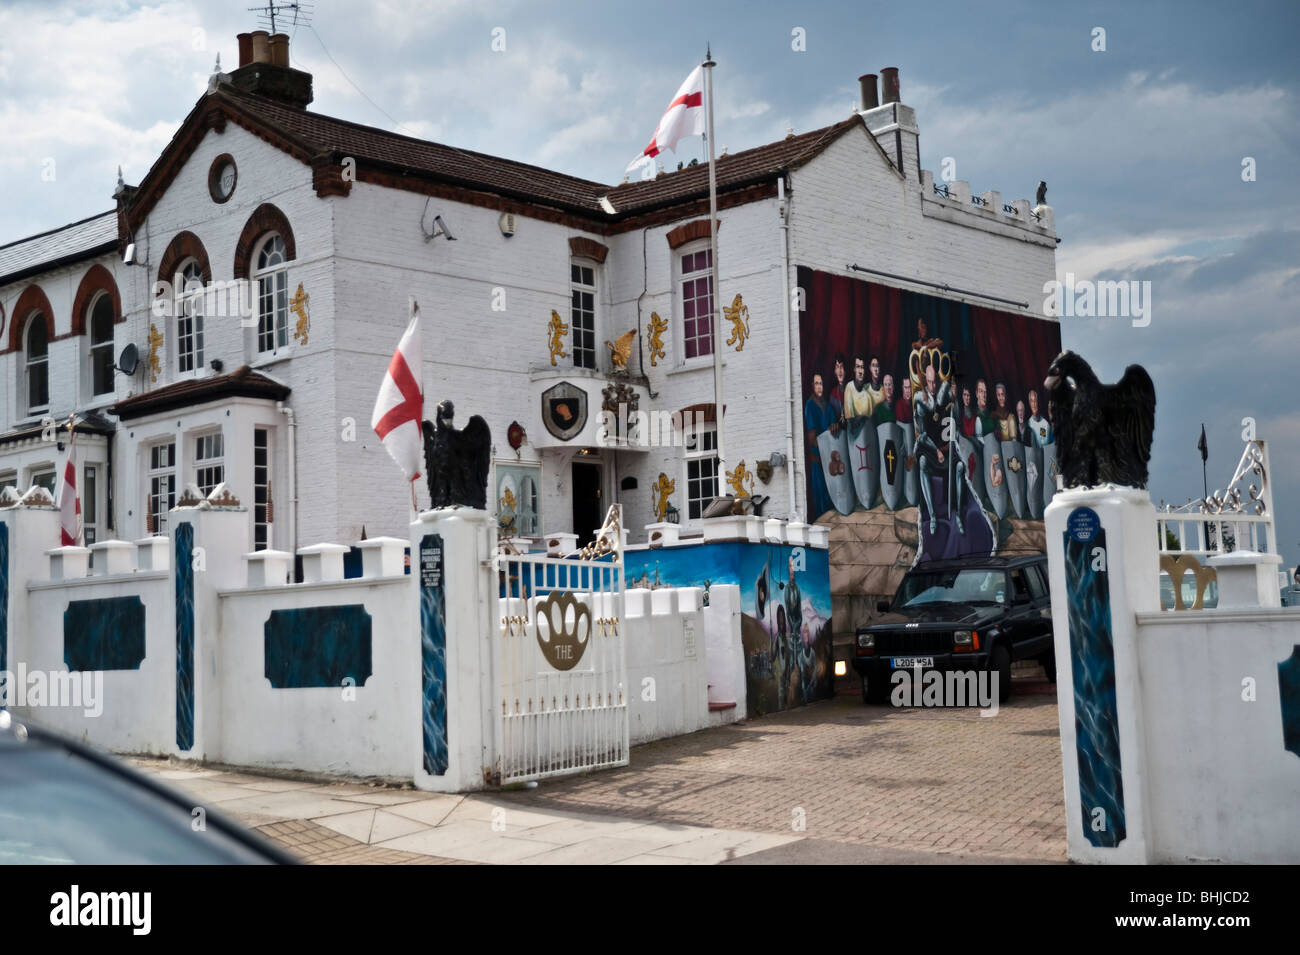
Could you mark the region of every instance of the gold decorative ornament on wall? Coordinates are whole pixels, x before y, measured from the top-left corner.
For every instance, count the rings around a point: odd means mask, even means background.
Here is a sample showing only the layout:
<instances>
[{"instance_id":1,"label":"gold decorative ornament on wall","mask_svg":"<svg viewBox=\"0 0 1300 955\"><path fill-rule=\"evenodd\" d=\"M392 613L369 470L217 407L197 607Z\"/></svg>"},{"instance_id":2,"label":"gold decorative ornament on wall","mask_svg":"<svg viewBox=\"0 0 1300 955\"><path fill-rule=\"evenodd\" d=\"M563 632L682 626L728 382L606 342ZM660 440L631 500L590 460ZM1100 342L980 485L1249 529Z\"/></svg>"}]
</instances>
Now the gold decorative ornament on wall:
<instances>
[{"instance_id":1,"label":"gold decorative ornament on wall","mask_svg":"<svg viewBox=\"0 0 1300 955\"><path fill-rule=\"evenodd\" d=\"M745 341L750 337L749 311L742 298L741 294L737 294L734 299L732 305L723 307L724 316L731 322L731 335L726 342L727 346L734 345L737 352L743 350Z\"/></svg>"},{"instance_id":2,"label":"gold decorative ornament on wall","mask_svg":"<svg viewBox=\"0 0 1300 955\"><path fill-rule=\"evenodd\" d=\"M745 461L741 460L733 470L727 473L727 482L737 498L746 498L751 496L753 488L753 474L746 466Z\"/></svg>"},{"instance_id":3,"label":"gold decorative ornament on wall","mask_svg":"<svg viewBox=\"0 0 1300 955\"><path fill-rule=\"evenodd\" d=\"M661 472L656 483L653 488L654 498L654 509L657 519L661 523L665 521L670 504L670 496L675 492L675 480L669 479L665 473Z\"/></svg>"},{"instance_id":4,"label":"gold decorative ornament on wall","mask_svg":"<svg viewBox=\"0 0 1300 955\"><path fill-rule=\"evenodd\" d=\"M148 335L148 343L149 347L148 362L151 383L156 382L162 370L159 355L164 341L164 337L155 324L151 323Z\"/></svg>"},{"instance_id":5,"label":"gold decorative ornament on wall","mask_svg":"<svg viewBox=\"0 0 1300 955\"><path fill-rule=\"evenodd\" d=\"M658 359L666 357L665 345L662 336L668 329L668 323L656 312L652 312L647 330L648 341L650 348L650 364L656 368Z\"/></svg>"},{"instance_id":6,"label":"gold decorative ornament on wall","mask_svg":"<svg viewBox=\"0 0 1300 955\"><path fill-rule=\"evenodd\" d=\"M567 358L568 354L564 349L564 341L569 329L569 325L563 321L558 312L553 310L548 327L549 337L550 365L557 366L556 357Z\"/></svg>"},{"instance_id":7,"label":"gold decorative ornament on wall","mask_svg":"<svg viewBox=\"0 0 1300 955\"><path fill-rule=\"evenodd\" d=\"M625 372L631 355L632 345L638 330L634 328L621 335L614 343L606 340L605 344L610 352L611 363L615 371Z\"/></svg>"},{"instance_id":8,"label":"gold decorative ornament on wall","mask_svg":"<svg viewBox=\"0 0 1300 955\"><path fill-rule=\"evenodd\" d=\"M298 317L293 337L301 344L307 345L310 328L309 308L309 295L305 292L303 284L300 282L294 295L290 302L290 308Z\"/></svg>"}]
</instances>

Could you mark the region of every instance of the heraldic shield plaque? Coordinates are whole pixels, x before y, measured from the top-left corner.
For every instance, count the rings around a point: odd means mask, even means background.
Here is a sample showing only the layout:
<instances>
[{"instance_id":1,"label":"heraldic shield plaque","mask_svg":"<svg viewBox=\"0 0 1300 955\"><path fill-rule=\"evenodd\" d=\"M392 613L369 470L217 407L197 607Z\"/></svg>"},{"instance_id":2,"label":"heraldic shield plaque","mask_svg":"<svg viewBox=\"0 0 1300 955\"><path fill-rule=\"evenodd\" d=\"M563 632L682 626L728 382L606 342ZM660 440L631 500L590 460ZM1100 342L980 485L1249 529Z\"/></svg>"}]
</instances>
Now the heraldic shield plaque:
<instances>
[{"instance_id":1,"label":"heraldic shield plaque","mask_svg":"<svg viewBox=\"0 0 1300 955\"><path fill-rule=\"evenodd\" d=\"M561 440L568 441L580 433L587 423L588 415L588 396L584 390L567 382L561 382L542 392L541 396L542 406L541 413L544 424L549 433Z\"/></svg>"}]
</instances>

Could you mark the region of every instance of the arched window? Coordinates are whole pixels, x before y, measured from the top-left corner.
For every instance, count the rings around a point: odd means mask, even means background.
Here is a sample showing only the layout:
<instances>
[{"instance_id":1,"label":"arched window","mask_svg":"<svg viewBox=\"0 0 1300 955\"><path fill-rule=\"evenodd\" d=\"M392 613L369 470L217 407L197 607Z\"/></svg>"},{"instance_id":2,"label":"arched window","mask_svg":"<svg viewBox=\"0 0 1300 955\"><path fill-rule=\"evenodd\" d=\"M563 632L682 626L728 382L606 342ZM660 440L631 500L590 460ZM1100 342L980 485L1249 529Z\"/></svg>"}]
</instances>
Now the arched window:
<instances>
[{"instance_id":1,"label":"arched window","mask_svg":"<svg viewBox=\"0 0 1300 955\"><path fill-rule=\"evenodd\" d=\"M49 340L46 318L42 313L36 312L29 318L24 338L26 394L27 413L33 414L47 410L49 405L48 351Z\"/></svg>"},{"instance_id":2,"label":"arched window","mask_svg":"<svg viewBox=\"0 0 1300 955\"><path fill-rule=\"evenodd\" d=\"M177 317L177 345L178 373L188 374L202 369L204 363L203 268L196 258L190 258L185 262L181 271L182 276L180 305Z\"/></svg>"},{"instance_id":3,"label":"arched window","mask_svg":"<svg viewBox=\"0 0 1300 955\"><path fill-rule=\"evenodd\" d=\"M257 351L261 353L272 353L288 345L288 318L287 265L288 257L284 241L278 233L272 233L264 239L255 256L254 278L257 284L258 310Z\"/></svg>"},{"instance_id":4,"label":"arched window","mask_svg":"<svg viewBox=\"0 0 1300 955\"><path fill-rule=\"evenodd\" d=\"M538 497L537 484L533 477L525 475L520 479L520 495L517 525L519 536L534 537L540 534L538 515Z\"/></svg>"},{"instance_id":5,"label":"arched window","mask_svg":"<svg viewBox=\"0 0 1300 955\"><path fill-rule=\"evenodd\" d=\"M114 360L113 356L114 340L114 310L112 298L107 292L100 292L93 301L89 309L88 324L90 331L90 360L93 395L97 396L114 392Z\"/></svg>"}]
</instances>

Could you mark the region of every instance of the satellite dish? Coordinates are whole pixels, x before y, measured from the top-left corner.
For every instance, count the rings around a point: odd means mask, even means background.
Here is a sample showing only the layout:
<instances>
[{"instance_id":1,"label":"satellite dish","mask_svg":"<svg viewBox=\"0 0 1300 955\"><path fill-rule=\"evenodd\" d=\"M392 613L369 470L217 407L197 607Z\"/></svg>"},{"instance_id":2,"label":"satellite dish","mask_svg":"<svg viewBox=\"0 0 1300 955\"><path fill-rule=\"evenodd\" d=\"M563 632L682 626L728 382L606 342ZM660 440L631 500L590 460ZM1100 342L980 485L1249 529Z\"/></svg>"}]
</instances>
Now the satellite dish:
<instances>
[{"instance_id":1,"label":"satellite dish","mask_svg":"<svg viewBox=\"0 0 1300 955\"><path fill-rule=\"evenodd\" d=\"M139 359L137 346L133 343L125 346L120 355L116 366L116 370L129 376L134 374L137 368Z\"/></svg>"}]
</instances>

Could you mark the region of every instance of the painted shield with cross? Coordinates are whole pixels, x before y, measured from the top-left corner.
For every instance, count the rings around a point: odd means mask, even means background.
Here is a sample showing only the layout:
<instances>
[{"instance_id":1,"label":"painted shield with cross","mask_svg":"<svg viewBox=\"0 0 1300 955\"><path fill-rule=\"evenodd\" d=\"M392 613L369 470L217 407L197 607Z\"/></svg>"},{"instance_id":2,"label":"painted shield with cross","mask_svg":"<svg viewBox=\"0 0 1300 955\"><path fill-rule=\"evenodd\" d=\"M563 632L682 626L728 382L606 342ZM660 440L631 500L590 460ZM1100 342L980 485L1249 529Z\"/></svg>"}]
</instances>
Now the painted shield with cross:
<instances>
[{"instance_id":1,"label":"painted shield with cross","mask_svg":"<svg viewBox=\"0 0 1300 955\"><path fill-rule=\"evenodd\" d=\"M877 441L880 455L879 460L880 490L885 505L891 510L897 510L905 504L906 448L902 430L897 422L885 422L877 425Z\"/></svg>"},{"instance_id":2,"label":"painted shield with cross","mask_svg":"<svg viewBox=\"0 0 1300 955\"><path fill-rule=\"evenodd\" d=\"M958 436L957 442L961 459L966 466L968 481L977 498L984 507L990 506L986 488L986 473L984 465L983 446L973 439L963 434Z\"/></svg>"},{"instance_id":3,"label":"painted shield with cross","mask_svg":"<svg viewBox=\"0 0 1300 955\"><path fill-rule=\"evenodd\" d=\"M904 499L907 506L916 506L920 497L919 464L915 456L915 432L913 422L899 423L904 445Z\"/></svg>"},{"instance_id":4,"label":"painted shield with cross","mask_svg":"<svg viewBox=\"0 0 1300 955\"><path fill-rule=\"evenodd\" d=\"M849 472L850 460L846 431L840 428L838 435L832 435L829 428L818 435L817 440L823 472L829 496L836 511L842 514L851 514L856 508L856 499L852 477Z\"/></svg>"},{"instance_id":5,"label":"painted shield with cross","mask_svg":"<svg viewBox=\"0 0 1300 955\"><path fill-rule=\"evenodd\" d=\"M980 440L983 451L982 465L984 474L987 497L995 513L1000 520L1012 513L1006 470L1003 460L1001 444L996 434L985 434Z\"/></svg>"},{"instance_id":6,"label":"painted shield with cross","mask_svg":"<svg viewBox=\"0 0 1300 955\"><path fill-rule=\"evenodd\" d=\"M1006 478L1014 516L1023 519L1029 518L1026 504L1027 494L1027 479L1024 446L1017 440L1003 440L1001 443L1003 464L1006 472Z\"/></svg>"},{"instance_id":7,"label":"painted shield with cross","mask_svg":"<svg viewBox=\"0 0 1300 955\"><path fill-rule=\"evenodd\" d=\"M1026 469L1028 518L1036 520L1042 519L1044 507L1044 498L1042 486L1043 478L1043 454L1041 448L1034 446L1025 446L1024 453Z\"/></svg>"},{"instance_id":8,"label":"painted shield with cross","mask_svg":"<svg viewBox=\"0 0 1300 955\"><path fill-rule=\"evenodd\" d=\"M864 508L870 509L876 504L881 485L879 437L876 427L869 419L857 417L848 419L847 426L851 476L858 500Z\"/></svg>"},{"instance_id":9,"label":"painted shield with cross","mask_svg":"<svg viewBox=\"0 0 1300 955\"><path fill-rule=\"evenodd\" d=\"M1057 444L1053 442L1042 447L1042 473L1043 477L1041 483L1043 508L1050 504L1057 489L1057 477L1061 474L1057 458Z\"/></svg>"}]
</instances>

